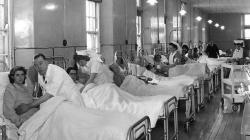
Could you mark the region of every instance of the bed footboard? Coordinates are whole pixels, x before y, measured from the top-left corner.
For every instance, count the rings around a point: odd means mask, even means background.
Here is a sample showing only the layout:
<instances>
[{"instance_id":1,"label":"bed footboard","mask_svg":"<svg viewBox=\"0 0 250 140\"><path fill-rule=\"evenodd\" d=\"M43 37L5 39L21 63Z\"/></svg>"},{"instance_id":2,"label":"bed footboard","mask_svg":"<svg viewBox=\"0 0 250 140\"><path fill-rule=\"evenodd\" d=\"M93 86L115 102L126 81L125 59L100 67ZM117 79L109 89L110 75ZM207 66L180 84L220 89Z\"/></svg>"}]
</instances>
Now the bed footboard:
<instances>
[{"instance_id":1,"label":"bed footboard","mask_svg":"<svg viewBox=\"0 0 250 140\"><path fill-rule=\"evenodd\" d=\"M164 113L162 117L160 118L164 119L164 140L174 140L172 139L178 140L178 114L177 110L178 106L177 98L175 96L171 98L164 103ZM172 113L174 113L174 133L173 135L169 137L169 131L168 126L170 113L174 112Z\"/></svg>"},{"instance_id":2,"label":"bed footboard","mask_svg":"<svg viewBox=\"0 0 250 140\"><path fill-rule=\"evenodd\" d=\"M188 89L188 93L184 96L186 97L180 97L179 100L180 102L180 100L185 101L185 124L184 126L187 132L189 131L189 127L191 122L195 121L195 95L193 86L189 86Z\"/></svg>"},{"instance_id":3,"label":"bed footboard","mask_svg":"<svg viewBox=\"0 0 250 140\"><path fill-rule=\"evenodd\" d=\"M150 120L148 116L146 116L144 117L131 126L128 131L127 138L126 140L140 140L142 139L151 140L151 129Z\"/></svg>"},{"instance_id":4,"label":"bed footboard","mask_svg":"<svg viewBox=\"0 0 250 140\"><path fill-rule=\"evenodd\" d=\"M201 79L197 79L196 83L194 83L194 89L196 93L197 97L197 111L198 113L201 109L202 108L205 106L204 97L205 99L204 95L204 91L203 86L204 82L203 79L199 78Z\"/></svg>"}]
</instances>

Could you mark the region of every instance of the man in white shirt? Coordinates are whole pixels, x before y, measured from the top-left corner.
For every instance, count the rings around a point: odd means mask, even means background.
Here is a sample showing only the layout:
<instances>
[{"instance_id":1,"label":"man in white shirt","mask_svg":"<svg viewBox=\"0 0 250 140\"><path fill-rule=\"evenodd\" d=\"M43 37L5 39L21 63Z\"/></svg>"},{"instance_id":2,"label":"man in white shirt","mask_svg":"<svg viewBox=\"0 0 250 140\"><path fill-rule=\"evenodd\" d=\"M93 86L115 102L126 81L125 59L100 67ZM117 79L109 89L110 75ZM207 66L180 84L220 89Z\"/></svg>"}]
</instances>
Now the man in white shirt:
<instances>
[{"instance_id":1,"label":"man in white shirt","mask_svg":"<svg viewBox=\"0 0 250 140\"><path fill-rule=\"evenodd\" d=\"M46 58L43 54L39 54L34 57L34 66L35 68L38 72L38 82L41 87L43 92L43 96L39 98L39 99L30 104L23 104L18 108L20 113L25 112L31 108L37 107L39 105L45 102L51 98L55 96L62 96L66 98L67 100L72 102L75 104L83 106L83 100L81 97L80 93L77 89L76 85L70 77L66 72L66 71L58 66L52 64L48 64L47 60L46 62Z\"/></svg>"}]
</instances>

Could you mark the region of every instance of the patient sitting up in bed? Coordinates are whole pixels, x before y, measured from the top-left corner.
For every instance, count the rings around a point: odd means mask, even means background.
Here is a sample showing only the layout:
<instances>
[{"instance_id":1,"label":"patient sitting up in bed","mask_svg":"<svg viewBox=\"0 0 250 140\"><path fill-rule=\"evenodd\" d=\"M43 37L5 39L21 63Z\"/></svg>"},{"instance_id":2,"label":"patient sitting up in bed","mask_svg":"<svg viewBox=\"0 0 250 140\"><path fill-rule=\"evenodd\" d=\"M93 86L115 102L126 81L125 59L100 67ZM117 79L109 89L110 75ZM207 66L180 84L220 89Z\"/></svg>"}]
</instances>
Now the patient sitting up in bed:
<instances>
[{"instance_id":1,"label":"patient sitting up in bed","mask_svg":"<svg viewBox=\"0 0 250 140\"><path fill-rule=\"evenodd\" d=\"M78 74L77 76L78 70L76 69L78 68L70 67L66 70L69 75L75 83L80 92L82 92L84 88L84 85L78 81Z\"/></svg>"},{"instance_id":2,"label":"patient sitting up in bed","mask_svg":"<svg viewBox=\"0 0 250 140\"><path fill-rule=\"evenodd\" d=\"M38 109L36 108L30 108L27 112L23 113L18 113L15 111L18 107L19 105L24 104L28 104L33 102L32 91L33 91L32 88L28 88L27 84L25 84L26 75L26 71L24 67L17 66L13 68L12 68L9 75L9 79L10 83L7 87L4 94L3 101L3 113L6 119L7 118L8 119L18 127L22 125L21 124L32 116Z\"/></svg>"}]
</instances>

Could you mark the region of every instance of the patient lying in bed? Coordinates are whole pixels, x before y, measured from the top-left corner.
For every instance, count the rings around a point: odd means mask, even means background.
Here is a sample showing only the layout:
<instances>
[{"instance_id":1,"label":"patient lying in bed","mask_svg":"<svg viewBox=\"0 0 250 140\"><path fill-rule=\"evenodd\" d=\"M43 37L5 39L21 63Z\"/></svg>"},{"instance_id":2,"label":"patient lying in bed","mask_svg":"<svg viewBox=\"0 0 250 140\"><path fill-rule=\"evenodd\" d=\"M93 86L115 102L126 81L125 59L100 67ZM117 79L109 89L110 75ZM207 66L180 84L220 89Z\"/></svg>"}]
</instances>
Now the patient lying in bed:
<instances>
[{"instance_id":1,"label":"patient lying in bed","mask_svg":"<svg viewBox=\"0 0 250 140\"><path fill-rule=\"evenodd\" d=\"M151 126L154 127L157 121L159 116L162 115L164 102L171 98L173 96L164 95L160 95L148 97L141 97L135 96L123 90L114 84L108 83L100 85L90 84L89 84L85 87L82 93L82 98L83 96L84 103L88 108L92 108L102 110L113 111L117 111L130 114L137 117L137 118L141 118L145 116L149 116L151 122ZM73 80L75 76L71 75L70 75Z\"/></svg>"},{"instance_id":2,"label":"patient lying in bed","mask_svg":"<svg viewBox=\"0 0 250 140\"><path fill-rule=\"evenodd\" d=\"M32 102L33 102L32 91L24 84L26 75L26 70L22 67L17 67L19 66L15 67L10 71L9 77L10 83L7 87L4 94L3 101L3 113L6 119L7 118L8 119L18 127L25 121L33 115L37 110L37 108L32 108L30 109L26 112L22 114L16 112L16 109L18 109L19 105L24 104L28 104Z\"/></svg>"}]
</instances>

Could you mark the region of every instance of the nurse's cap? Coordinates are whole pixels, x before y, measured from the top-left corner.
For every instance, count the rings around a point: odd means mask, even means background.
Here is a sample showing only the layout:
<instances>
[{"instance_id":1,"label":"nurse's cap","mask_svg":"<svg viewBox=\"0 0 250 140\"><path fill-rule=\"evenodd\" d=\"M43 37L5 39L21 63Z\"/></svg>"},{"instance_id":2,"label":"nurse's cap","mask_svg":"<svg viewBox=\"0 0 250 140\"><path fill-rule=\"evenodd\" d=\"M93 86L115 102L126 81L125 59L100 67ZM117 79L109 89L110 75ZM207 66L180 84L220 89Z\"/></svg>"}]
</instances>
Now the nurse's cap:
<instances>
[{"instance_id":1,"label":"nurse's cap","mask_svg":"<svg viewBox=\"0 0 250 140\"><path fill-rule=\"evenodd\" d=\"M171 41L169 44L169 45L173 45L177 47L178 49L179 45L177 42L174 41Z\"/></svg>"},{"instance_id":2,"label":"nurse's cap","mask_svg":"<svg viewBox=\"0 0 250 140\"><path fill-rule=\"evenodd\" d=\"M234 40L234 45L239 45L243 46L244 44L244 40Z\"/></svg>"},{"instance_id":3,"label":"nurse's cap","mask_svg":"<svg viewBox=\"0 0 250 140\"><path fill-rule=\"evenodd\" d=\"M89 55L87 50L78 50L80 51L76 50L76 54L78 55L87 56Z\"/></svg>"},{"instance_id":4,"label":"nurse's cap","mask_svg":"<svg viewBox=\"0 0 250 140\"><path fill-rule=\"evenodd\" d=\"M181 48L179 44L180 43L174 42L176 41L172 41L168 44L174 46L175 46L178 51L181 52L182 49Z\"/></svg>"},{"instance_id":5,"label":"nurse's cap","mask_svg":"<svg viewBox=\"0 0 250 140\"><path fill-rule=\"evenodd\" d=\"M73 59L77 62L81 60L89 61L90 59L90 57L86 55L81 55L75 54L73 57Z\"/></svg>"}]
</instances>

